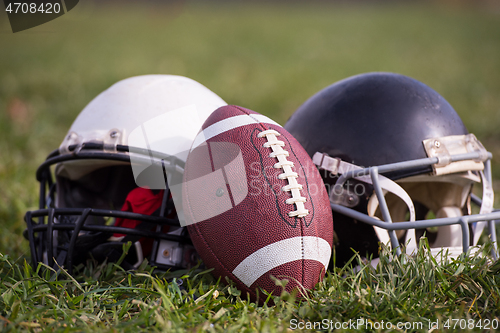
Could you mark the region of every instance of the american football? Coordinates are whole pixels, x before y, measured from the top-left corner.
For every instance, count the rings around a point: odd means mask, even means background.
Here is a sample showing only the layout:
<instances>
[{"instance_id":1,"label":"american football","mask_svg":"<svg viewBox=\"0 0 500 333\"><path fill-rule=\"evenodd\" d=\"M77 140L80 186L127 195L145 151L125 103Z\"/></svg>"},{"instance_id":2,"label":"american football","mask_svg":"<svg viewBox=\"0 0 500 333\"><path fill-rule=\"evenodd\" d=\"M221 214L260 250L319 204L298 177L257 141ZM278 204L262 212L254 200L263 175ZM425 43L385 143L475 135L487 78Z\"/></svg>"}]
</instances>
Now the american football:
<instances>
[{"instance_id":1,"label":"american football","mask_svg":"<svg viewBox=\"0 0 500 333\"><path fill-rule=\"evenodd\" d=\"M278 296L282 293L272 277L288 280L286 290L314 288L323 276L330 260L333 237L333 227L329 199L318 171L301 145L282 127L267 117L245 108L230 105L221 107L212 113L206 121L194 142L186 163L183 188L184 213L192 241L207 267L214 267L214 276L228 277L235 282L239 289L250 294L253 300L257 298L256 287Z\"/></svg>"}]
</instances>

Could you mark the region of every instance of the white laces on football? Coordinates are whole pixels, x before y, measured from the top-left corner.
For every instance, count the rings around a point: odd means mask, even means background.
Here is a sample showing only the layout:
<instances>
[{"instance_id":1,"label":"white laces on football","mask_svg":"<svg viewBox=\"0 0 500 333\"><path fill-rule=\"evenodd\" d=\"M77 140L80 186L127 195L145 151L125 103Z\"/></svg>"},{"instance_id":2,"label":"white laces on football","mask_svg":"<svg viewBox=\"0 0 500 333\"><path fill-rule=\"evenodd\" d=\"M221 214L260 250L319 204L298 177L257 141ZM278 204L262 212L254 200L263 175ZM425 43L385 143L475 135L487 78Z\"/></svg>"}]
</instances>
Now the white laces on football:
<instances>
[{"instance_id":1,"label":"white laces on football","mask_svg":"<svg viewBox=\"0 0 500 333\"><path fill-rule=\"evenodd\" d=\"M291 217L297 217L301 218L307 216L310 212L304 207L304 202L306 202L306 198L301 196L300 190L304 187L297 182L298 174L292 170L294 163L285 159L289 156L289 152L283 149L285 143L275 138L281 134L275 130L265 130L258 134L258 138L267 137L268 142L264 143L263 147L268 148L272 148L273 152L269 154L269 157L278 159L278 162L274 164L274 168L282 169L283 173L278 176L279 179L287 179L289 184L283 187L282 190L287 192L291 192L292 197L286 200L286 204L295 204L297 210L287 213Z\"/></svg>"}]
</instances>

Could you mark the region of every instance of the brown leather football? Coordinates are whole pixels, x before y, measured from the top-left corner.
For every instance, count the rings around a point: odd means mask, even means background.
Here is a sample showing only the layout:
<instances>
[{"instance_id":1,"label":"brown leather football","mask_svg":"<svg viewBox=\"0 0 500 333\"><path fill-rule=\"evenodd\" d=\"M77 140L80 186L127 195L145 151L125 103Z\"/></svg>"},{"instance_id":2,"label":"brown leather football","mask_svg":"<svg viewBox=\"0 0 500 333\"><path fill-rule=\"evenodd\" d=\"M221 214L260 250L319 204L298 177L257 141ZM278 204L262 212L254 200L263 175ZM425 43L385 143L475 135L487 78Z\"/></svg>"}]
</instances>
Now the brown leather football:
<instances>
[{"instance_id":1,"label":"brown leather football","mask_svg":"<svg viewBox=\"0 0 500 333\"><path fill-rule=\"evenodd\" d=\"M299 143L282 127L267 117L242 107L228 105L215 110L204 124L193 144L185 166L183 190L183 200L185 218L192 241L206 266L213 269L214 276L228 277L235 282L239 289L250 294L252 299L256 300L256 288L260 288L274 295L280 295L281 290L271 278L289 279L286 290L290 291L295 288L313 289L323 276L330 260L333 238L333 225L331 209L325 187L318 171L309 156Z\"/></svg>"}]
</instances>

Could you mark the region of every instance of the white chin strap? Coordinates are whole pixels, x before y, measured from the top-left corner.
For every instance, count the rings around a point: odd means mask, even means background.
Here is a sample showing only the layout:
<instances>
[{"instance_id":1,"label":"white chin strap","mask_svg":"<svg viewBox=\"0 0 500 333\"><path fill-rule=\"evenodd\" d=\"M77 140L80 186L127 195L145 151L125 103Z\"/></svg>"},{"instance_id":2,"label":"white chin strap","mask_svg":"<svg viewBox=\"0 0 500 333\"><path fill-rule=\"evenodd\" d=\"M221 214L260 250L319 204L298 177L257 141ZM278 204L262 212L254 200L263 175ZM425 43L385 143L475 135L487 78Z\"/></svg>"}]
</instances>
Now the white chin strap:
<instances>
[{"instance_id":1,"label":"white chin strap","mask_svg":"<svg viewBox=\"0 0 500 333\"><path fill-rule=\"evenodd\" d=\"M482 202L480 210L480 214L487 214L493 212L494 196L494 192L492 186L485 175L483 171L480 171L481 179L483 185L483 189ZM472 224L472 228L474 237L473 238L473 245L477 244L484 228L487 224L487 221L483 221Z\"/></svg>"},{"instance_id":2,"label":"white chin strap","mask_svg":"<svg viewBox=\"0 0 500 333\"><path fill-rule=\"evenodd\" d=\"M438 228L437 236L432 245L431 252L435 257L441 250L447 251L451 257L457 257L463 252L462 235L462 229L460 225L454 224L455 225L442 226ZM493 211L494 192L491 185L481 170L480 173L481 179L483 186L483 197L479 214L487 214ZM436 218L446 218L459 217L463 216L461 208L454 206L443 206L436 213ZM403 243L407 244L406 249L406 253L411 254L417 251L418 246L414 229L408 229ZM472 245L477 245L483 230L487 223L484 221L472 224L473 240ZM374 226L375 232L382 243L390 245L390 238L387 230ZM375 213L377 206L374 204L375 208L369 209L370 216Z\"/></svg>"},{"instance_id":3,"label":"white chin strap","mask_svg":"<svg viewBox=\"0 0 500 333\"><path fill-rule=\"evenodd\" d=\"M320 168L328 171L335 175L340 174L344 174L351 171L364 169L362 167L343 161L338 158L334 158L322 153L316 152L313 156L313 163ZM410 215L410 221L415 221L415 209L412 200L408 194L400 185L386 177L379 175L379 184L385 193L390 192L403 200L409 209ZM373 201L370 205L368 212L370 216L373 216L379 203L375 195ZM356 179L373 185L372 178L368 175L354 177ZM335 190L330 191L330 199L336 195Z\"/></svg>"}]
</instances>

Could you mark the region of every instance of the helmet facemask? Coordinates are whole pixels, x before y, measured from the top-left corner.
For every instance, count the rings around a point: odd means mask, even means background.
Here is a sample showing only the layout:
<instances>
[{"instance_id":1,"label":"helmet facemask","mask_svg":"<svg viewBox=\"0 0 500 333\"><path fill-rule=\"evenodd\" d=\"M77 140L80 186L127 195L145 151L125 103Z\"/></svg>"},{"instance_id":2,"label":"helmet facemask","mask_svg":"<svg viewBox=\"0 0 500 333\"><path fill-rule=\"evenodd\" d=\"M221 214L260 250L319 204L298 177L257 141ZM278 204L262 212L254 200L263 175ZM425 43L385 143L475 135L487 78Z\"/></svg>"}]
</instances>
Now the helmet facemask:
<instances>
[{"instance_id":1,"label":"helmet facemask","mask_svg":"<svg viewBox=\"0 0 500 333\"><path fill-rule=\"evenodd\" d=\"M471 214L471 203L470 196L474 182L470 180L465 181L461 176L457 175L446 179L439 179L443 176L430 176L420 177L419 182L414 179L397 181L411 198L415 207L416 221L437 218L459 217ZM431 227L424 229L416 229L411 234L406 230L397 230L396 234L400 244L407 244L407 252L413 252L417 245L416 241L422 236L426 237L431 248L457 248L459 253L462 251L462 233L460 225L450 225L438 227ZM391 193L387 193L386 200L393 222L410 221L408 207L398 197ZM380 228L374 227L381 242L387 243L389 239L387 232ZM375 200L370 200L368 204L370 215L383 219L378 205L374 214L372 204ZM473 238L470 236L470 244L473 244ZM451 178L456 178L457 182L453 182ZM414 234L414 240L410 239Z\"/></svg>"},{"instance_id":2,"label":"helmet facemask","mask_svg":"<svg viewBox=\"0 0 500 333\"><path fill-rule=\"evenodd\" d=\"M336 181L326 183L334 213L339 206L348 207L378 220L392 223L420 221L438 219L459 219L464 216L472 214L471 203L472 188L475 183L483 182L483 198L480 210L481 215L491 213L492 209L493 193L490 183L483 172L485 168L482 159L489 154L472 134L456 136L431 139L448 146L445 158L435 153L429 153L429 159L419 161L433 166L433 173L407 177L393 181L381 175L377 175L379 191L383 195L388 214L384 217L372 177L368 176L373 168L362 168L318 152L314 155L313 160L319 168L325 171L332 171L339 174L328 176ZM424 228L394 230L392 241L390 231L381 227L372 225L378 241L393 247L404 247L407 254L414 253L418 247L418 240L425 235L434 254L445 248L451 255L458 256L469 244L477 245L485 222L476 222L469 224L468 241L464 244L464 232L458 221L452 224L428 226ZM398 171L415 165L415 162L403 162L374 167L382 173ZM376 254L365 245L368 254ZM339 231L341 237L345 227L341 226ZM471 141L475 143L466 147L465 143ZM352 215L354 223L357 223L356 217Z\"/></svg>"},{"instance_id":3,"label":"helmet facemask","mask_svg":"<svg viewBox=\"0 0 500 333\"><path fill-rule=\"evenodd\" d=\"M43 262L51 266L64 265L71 271L72 266L81 264L92 258L100 262L107 261L117 261L122 255L123 244L130 241L132 246L121 264L126 269L136 269L145 258L149 258L150 264L165 270L173 268L187 268L196 265L199 259L191 243L186 229L180 226L168 187L164 190L151 190L151 196L146 190L144 200L154 200L155 208L148 207L146 203L142 202L142 213L122 209L129 194L138 190L130 164L124 161L96 160L92 163L84 159L73 159L68 155L69 161L57 164L55 168L56 182L51 186L47 196L46 209L30 212L26 216L32 249L32 257L35 262ZM107 155L108 153L93 150L88 152L83 148L78 154L85 153ZM46 188L49 181L41 181L41 193ZM50 177L50 167L46 163L45 178ZM129 158L124 154L115 154L114 157ZM179 166L167 171L172 174ZM117 221L129 222L124 224Z\"/></svg>"}]
</instances>

